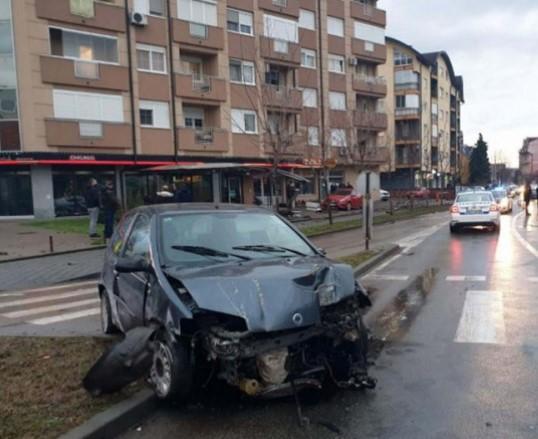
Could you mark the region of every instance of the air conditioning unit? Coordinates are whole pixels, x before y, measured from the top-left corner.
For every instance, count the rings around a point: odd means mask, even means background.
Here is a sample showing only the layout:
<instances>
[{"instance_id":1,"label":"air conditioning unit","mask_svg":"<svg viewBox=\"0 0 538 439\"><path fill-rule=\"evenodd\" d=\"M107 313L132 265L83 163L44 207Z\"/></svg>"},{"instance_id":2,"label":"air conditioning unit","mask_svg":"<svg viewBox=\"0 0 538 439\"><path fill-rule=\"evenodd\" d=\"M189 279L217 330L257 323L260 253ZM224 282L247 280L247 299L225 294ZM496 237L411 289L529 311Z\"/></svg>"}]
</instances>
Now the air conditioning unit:
<instances>
[{"instance_id":1,"label":"air conditioning unit","mask_svg":"<svg viewBox=\"0 0 538 439\"><path fill-rule=\"evenodd\" d=\"M133 10L130 15L131 23L132 24L138 26L143 26L147 25L148 22L147 15L141 11Z\"/></svg>"},{"instance_id":2,"label":"air conditioning unit","mask_svg":"<svg viewBox=\"0 0 538 439\"><path fill-rule=\"evenodd\" d=\"M352 58L348 58L348 62L350 66L357 66L358 64L358 59L354 57L350 57Z\"/></svg>"}]
</instances>

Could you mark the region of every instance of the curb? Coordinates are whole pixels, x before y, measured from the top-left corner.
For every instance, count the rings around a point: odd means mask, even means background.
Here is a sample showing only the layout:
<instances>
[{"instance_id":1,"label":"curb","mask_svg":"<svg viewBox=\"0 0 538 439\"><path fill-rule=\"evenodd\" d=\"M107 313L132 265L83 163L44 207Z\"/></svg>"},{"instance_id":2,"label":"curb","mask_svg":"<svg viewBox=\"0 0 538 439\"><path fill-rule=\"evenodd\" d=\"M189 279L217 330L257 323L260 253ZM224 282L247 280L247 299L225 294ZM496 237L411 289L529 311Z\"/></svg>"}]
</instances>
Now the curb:
<instances>
[{"instance_id":1,"label":"curb","mask_svg":"<svg viewBox=\"0 0 538 439\"><path fill-rule=\"evenodd\" d=\"M129 428L143 420L147 416L157 407L158 402L152 390L144 389L136 394L132 397L115 405L91 418L79 426L60 436L59 439L98 439L113 438L127 430Z\"/></svg>"},{"instance_id":2,"label":"curb","mask_svg":"<svg viewBox=\"0 0 538 439\"><path fill-rule=\"evenodd\" d=\"M51 253L29 256L14 258L12 259L0 260L0 264L23 261L28 260L43 258L51 257L70 254L90 251L94 250L105 249L107 245L95 245L97 246L88 247L79 249L69 250Z\"/></svg>"},{"instance_id":3,"label":"curb","mask_svg":"<svg viewBox=\"0 0 538 439\"><path fill-rule=\"evenodd\" d=\"M373 257L356 267L353 271L354 277L358 277L366 273L376 266L380 264L383 260L395 254L400 252L401 248L399 245L394 245L379 253Z\"/></svg>"}]
</instances>

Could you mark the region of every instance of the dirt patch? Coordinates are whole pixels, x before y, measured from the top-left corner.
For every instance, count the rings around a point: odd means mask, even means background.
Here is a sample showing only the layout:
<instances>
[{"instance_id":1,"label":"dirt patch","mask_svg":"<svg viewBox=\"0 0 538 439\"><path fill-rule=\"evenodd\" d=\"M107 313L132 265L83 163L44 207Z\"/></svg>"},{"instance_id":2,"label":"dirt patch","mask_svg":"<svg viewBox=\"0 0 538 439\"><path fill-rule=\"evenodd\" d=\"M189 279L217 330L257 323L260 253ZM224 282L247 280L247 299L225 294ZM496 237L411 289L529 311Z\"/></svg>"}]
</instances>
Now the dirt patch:
<instances>
[{"instance_id":1,"label":"dirt patch","mask_svg":"<svg viewBox=\"0 0 538 439\"><path fill-rule=\"evenodd\" d=\"M377 251L362 251L362 252L339 258L337 259L344 263L351 265L352 267L356 267L366 261L370 259L378 253Z\"/></svg>"},{"instance_id":2,"label":"dirt patch","mask_svg":"<svg viewBox=\"0 0 538 439\"><path fill-rule=\"evenodd\" d=\"M0 341L0 437L4 439L37 438L43 439L54 438L79 425L101 411L133 394L144 385L139 382L131 385L118 394L93 398L81 387L81 381L87 371L102 353L115 340L99 338L2 337Z\"/></svg>"}]
</instances>

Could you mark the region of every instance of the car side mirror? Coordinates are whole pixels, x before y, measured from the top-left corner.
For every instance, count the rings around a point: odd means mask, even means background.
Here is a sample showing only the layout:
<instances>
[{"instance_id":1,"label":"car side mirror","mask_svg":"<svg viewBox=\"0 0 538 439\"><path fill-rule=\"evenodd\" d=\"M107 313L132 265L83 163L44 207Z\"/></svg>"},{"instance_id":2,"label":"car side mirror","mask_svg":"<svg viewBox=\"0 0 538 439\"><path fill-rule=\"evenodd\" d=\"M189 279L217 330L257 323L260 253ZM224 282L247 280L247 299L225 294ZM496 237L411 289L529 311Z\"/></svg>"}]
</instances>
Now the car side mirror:
<instances>
[{"instance_id":1,"label":"car side mirror","mask_svg":"<svg viewBox=\"0 0 538 439\"><path fill-rule=\"evenodd\" d=\"M150 268L149 263L145 259L139 258L130 258L122 257L118 258L114 268L117 272L122 273L144 272L148 272Z\"/></svg>"},{"instance_id":2,"label":"car side mirror","mask_svg":"<svg viewBox=\"0 0 538 439\"><path fill-rule=\"evenodd\" d=\"M319 252L317 253L319 253L324 256L326 256L327 252L324 248L321 248L319 247L315 249Z\"/></svg>"}]
</instances>

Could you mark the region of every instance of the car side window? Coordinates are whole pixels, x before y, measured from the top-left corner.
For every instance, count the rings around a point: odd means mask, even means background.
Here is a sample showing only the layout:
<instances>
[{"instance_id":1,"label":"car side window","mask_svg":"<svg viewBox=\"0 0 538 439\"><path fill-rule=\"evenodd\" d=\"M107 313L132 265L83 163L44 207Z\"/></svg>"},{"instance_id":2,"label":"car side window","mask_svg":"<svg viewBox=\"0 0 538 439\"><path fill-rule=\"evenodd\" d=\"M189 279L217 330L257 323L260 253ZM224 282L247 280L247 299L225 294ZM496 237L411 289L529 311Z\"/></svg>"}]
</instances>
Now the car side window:
<instances>
[{"instance_id":1,"label":"car side window","mask_svg":"<svg viewBox=\"0 0 538 439\"><path fill-rule=\"evenodd\" d=\"M145 215L141 215L136 218L134 225L125 245L124 256L128 258L142 258L148 260L149 258L149 251L150 219Z\"/></svg>"},{"instance_id":2,"label":"car side window","mask_svg":"<svg viewBox=\"0 0 538 439\"><path fill-rule=\"evenodd\" d=\"M123 247L123 245L126 239L129 228L132 223L135 215L131 213L127 214L122 218L111 239L111 249L113 253L117 256L119 256Z\"/></svg>"}]
</instances>

